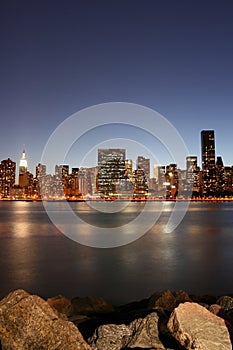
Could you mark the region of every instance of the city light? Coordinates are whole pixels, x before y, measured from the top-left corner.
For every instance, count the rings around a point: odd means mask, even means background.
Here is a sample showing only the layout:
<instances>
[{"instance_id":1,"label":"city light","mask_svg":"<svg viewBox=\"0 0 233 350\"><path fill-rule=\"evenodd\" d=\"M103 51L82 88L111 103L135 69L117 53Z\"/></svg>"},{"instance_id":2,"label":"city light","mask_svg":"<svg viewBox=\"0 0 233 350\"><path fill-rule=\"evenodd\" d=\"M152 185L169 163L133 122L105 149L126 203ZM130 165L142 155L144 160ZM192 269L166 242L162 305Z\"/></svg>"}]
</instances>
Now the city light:
<instances>
[{"instance_id":1,"label":"city light","mask_svg":"<svg viewBox=\"0 0 233 350\"><path fill-rule=\"evenodd\" d=\"M113 148L98 149L98 164L92 168L79 167L69 169L69 164L55 165L55 175L46 174L46 165L37 164L35 177L28 170L28 163L24 149L19 164L18 184L16 184L16 163L9 158L0 162L0 198L4 200L68 200L72 201L85 200L132 200L136 201L153 200L233 200L233 166L224 166L221 156L215 156L215 141L214 130L202 130L201 135L202 168L197 166L197 156L186 156L186 169L182 170L175 164L154 166L154 176L150 177L150 159L146 159L142 155L138 156L135 169L133 169L133 161L126 156L127 149Z\"/></svg>"}]
</instances>

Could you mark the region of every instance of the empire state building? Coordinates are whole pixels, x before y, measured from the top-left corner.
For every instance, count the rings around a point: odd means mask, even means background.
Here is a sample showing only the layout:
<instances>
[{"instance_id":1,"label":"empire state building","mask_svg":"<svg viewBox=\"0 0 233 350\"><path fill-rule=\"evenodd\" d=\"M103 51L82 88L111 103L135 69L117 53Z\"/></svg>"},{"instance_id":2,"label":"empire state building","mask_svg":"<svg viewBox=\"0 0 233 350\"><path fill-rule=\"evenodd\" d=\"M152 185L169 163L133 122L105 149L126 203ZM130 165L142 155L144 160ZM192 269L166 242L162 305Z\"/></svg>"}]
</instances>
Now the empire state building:
<instances>
[{"instance_id":1,"label":"empire state building","mask_svg":"<svg viewBox=\"0 0 233 350\"><path fill-rule=\"evenodd\" d=\"M22 157L20 160L19 167L19 186L22 187L22 188L27 186L28 184L28 178L27 165L27 161L26 157L25 150L23 150Z\"/></svg>"}]
</instances>

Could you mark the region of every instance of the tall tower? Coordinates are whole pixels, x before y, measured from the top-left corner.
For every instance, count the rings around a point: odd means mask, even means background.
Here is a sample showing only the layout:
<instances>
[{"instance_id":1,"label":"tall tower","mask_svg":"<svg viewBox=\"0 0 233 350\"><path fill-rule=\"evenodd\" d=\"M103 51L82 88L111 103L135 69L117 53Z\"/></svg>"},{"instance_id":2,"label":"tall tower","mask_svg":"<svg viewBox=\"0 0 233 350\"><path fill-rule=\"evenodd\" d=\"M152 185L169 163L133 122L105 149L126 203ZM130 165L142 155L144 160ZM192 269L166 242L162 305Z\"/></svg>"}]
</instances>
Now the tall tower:
<instances>
[{"instance_id":1,"label":"tall tower","mask_svg":"<svg viewBox=\"0 0 233 350\"><path fill-rule=\"evenodd\" d=\"M137 161L137 169L142 169L144 172L144 174L146 178L148 183L149 183L150 175L150 159L147 159L142 156L138 156Z\"/></svg>"},{"instance_id":2,"label":"tall tower","mask_svg":"<svg viewBox=\"0 0 233 350\"><path fill-rule=\"evenodd\" d=\"M206 196L211 196L215 194L216 181L215 160L215 141L214 130L205 130L201 131L201 139L202 161L202 173L203 191L203 195Z\"/></svg>"},{"instance_id":3,"label":"tall tower","mask_svg":"<svg viewBox=\"0 0 233 350\"><path fill-rule=\"evenodd\" d=\"M25 150L23 150L22 157L20 160L19 167L19 186L22 187L22 188L27 186L28 184L27 167L27 162Z\"/></svg>"},{"instance_id":4,"label":"tall tower","mask_svg":"<svg viewBox=\"0 0 233 350\"><path fill-rule=\"evenodd\" d=\"M199 191L199 175L200 169L197 165L197 156L187 156L186 159L186 187L188 191L192 191L197 192Z\"/></svg>"},{"instance_id":5,"label":"tall tower","mask_svg":"<svg viewBox=\"0 0 233 350\"><path fill-rule=\"evenodd\" d=\"M7 160L2 160L0 163L0 196L2 196L4 198L8 197L10 195L10 191L13 186L14 186L15 182L15 175L16 163L12 161L12 160L8 158Z\"/></svg>"},{"instance_id":6,"label":"tall tower","mask_svg":"<svg viewBox=\"0 0 233 350\"><path fill-rule=\"evenodd\" d=\"M101 196L117 195L120 191L121 186L126 177L125 154L126 153L125 149L98 149L98 191Z\"/></svg>"}]
</instances>

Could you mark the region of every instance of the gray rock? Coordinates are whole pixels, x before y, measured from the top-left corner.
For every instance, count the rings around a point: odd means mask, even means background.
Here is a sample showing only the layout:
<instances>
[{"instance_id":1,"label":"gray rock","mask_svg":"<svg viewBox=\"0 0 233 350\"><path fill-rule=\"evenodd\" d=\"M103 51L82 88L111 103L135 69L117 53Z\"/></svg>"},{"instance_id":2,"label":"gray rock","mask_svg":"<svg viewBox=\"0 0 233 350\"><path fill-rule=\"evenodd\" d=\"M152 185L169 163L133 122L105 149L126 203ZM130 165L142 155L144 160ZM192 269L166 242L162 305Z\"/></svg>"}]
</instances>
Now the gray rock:
<instances>
[{"instance_id":1,"label":"gray rock","mask_svg":"<svg viewBox=\"0 0 233 350\"><path fill-rule=\"evenodd\" d=\"M218 317L200 305L196 303L185 302L184 304L180 304L172 313L168 322L168 328L171 333L176 339L186 350L232 350L232 346L228 330L224 320Z\"/></svg>"},{"instance_id":2,"label":"gray rock","mask_svg":"<svg viewBox=\"0 0 233 350\"><path fill-rule=\"evenodd\" d=\"M93 350L118 350L122 349L123 345L128 343L128 339L129 340L132 333L129 327L123 324L119 325L111 324L107 324L109 325L103 325L97 328L94 334L88 341L90 345Z\"/></svg>"},{"instance_id":3,"label":"gray rock","mask_svg":"<svg viewBox=\"0 0 233 350\"><path fill-rule=\"evenodd\" d=\"M226 311L233 309L233 298L229 296L223 296L219 298L216 302L216 304L220 305L223 310Z\"/></svg>"},{"instance_id":4,"label":"gray rock","mask_svg":"<svg viewBox=\"0 0 233 350\"><path fill-rule=\"evenodd\" d=\"M131 322L129 326L132 332L132 337L128 344L127 343L128 348L134 348L138 347L145 348L165 349L159 338L158 324L159 318L159 317L156 312L153 312L148 315L144 318L137 319Z\"/></svg>"},{"instance_id":5,"label":"gray rock","mask_svg":"<svg viewBox=\"0 0 233 350\"><path fill-rule=\"evenodd\" d=\"M71 322L60 319L48 303L38 296L31 295L22 290L16 290L10 294L0 302L0 338L3 350L77 350L90 350L89 346L84 340L80 332Z\"/></svg>"},{"instance_id":6,"label":"gray rock","mask_svg":"<svg viewBox=\"0 0 233 350\"><path fill-rule=\"evenodd\" d=\"M128 326L124 324L118 325L113 324L105 325L98 327L95 332L93 336L88 341L91 346L92 350L119 350L125 348L129 349L138 348L149 349L154 348L158 350L165 349L159 338L158 326L158 322L159 318L156 312L153 312L146 316L147 317L137 319L131 322Z\"/></svg>"}]
</instances>

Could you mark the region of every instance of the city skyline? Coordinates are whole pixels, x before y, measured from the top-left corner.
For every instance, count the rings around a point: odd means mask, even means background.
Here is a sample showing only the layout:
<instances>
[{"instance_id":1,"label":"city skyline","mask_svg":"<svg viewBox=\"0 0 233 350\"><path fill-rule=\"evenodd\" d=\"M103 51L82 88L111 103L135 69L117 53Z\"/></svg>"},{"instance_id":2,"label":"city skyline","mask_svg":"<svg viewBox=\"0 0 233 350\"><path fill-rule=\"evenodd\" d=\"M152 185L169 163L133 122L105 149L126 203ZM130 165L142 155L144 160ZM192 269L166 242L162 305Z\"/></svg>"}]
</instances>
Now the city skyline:
<instances>
[{"instance_id":1,"label":"city skyline","mask_svg":"<svg viewBox=\"0 0 233 350\"><path fill-rule=\"evenodd\" d=\"M4 2L1 9L0 34L2 53L0 60L1 83L0 88L0 114L1 122L0 159L4 159L9 154L18 164L24 143L26 147L30 171L35 168L34 158L39 161L46 142L56 127L71 115L92 105L114 101L135 103L151 108L164 116L180 133L191 155L197 155L200 161L200 142L199 131L203 129L212 129L217 131L216 135L217 141L216 154L222 155L224 163L230 165L232 161L231 151L232 147L233 109L232 97L233 85L233 48L231 44L233 33L232 13L233 3L226 0L220 2L204 1L138 0L111 1L101 0L90 4L82 1L50 2L45 1L35 2L26 0L22 3L17 1ZM147 148L156 153L151 142ZM161 155L161 163L167 162ZM73 164L80 161L73 159ZM117 136L121 135L120 129Z\"/></svg>"},{"instance_id":2,"label":"city skyline","mask_svg":"<svg viewBox=\"0 0 233 350\"><path fill-rule=\"evenodd\" d=\"M233 199L233 166L225 166L221 156L215 156L215 130L201 130L201 137L201 168L197 163L197 156L185 154L186 168L182 170L176 162L164 164L151 164L151 160L141 155L137 155L136 168L133 164L133 160L129 159L125 148L98 148L97 153L98 161L97 165L90 167L71 167L68 163L56 164L54 173L47 173L46 163L39 163L36 167L36 176L29 172L25 149L24 149L19 163L18 184L16 178L16 163L9 158L0 162L0 191L2 199L28 199L32 200L51 199L59 199L78 200L86 198L121 199L145 200L146 198L155 199L185 199L190 198L195 199L224 198ZM153 169L152 176L149 170Z\"/></svg>"},{"instance_id":3,"label":"city skyline","mask_svg":"<svg viewBox=\"0 0 233 350\"><path fill-rule=\"evenodd\" d=\"M147 154L136 154L135 160L128 156L128 149L123 147L118 144L113 143L111 146L111 141L107 141L102 144L108 144L108 147L104 147L98 148L98 145L92 149L92 153L96 152L95 153L96 157L96 162L88 166L77 164L78 163L73 164L69 164L67 161L62 164L54 164L52 168L52 172L49 171L48 173L53 174L55 173L55 167L59 165L68 164L70 168L85 168L98 166L98 151L102 148L106 150L113 148L124 148L126 152L126 160L131 160L135 170L137 167L137 163L138 157L145 158L150 152L145 153ZM33 160L33 164L36 164L34 169L31 167L27 157L26 156L27 152L24 144L24 146L21 152L21 156L18 160L12 159L12 156L7 156L1 161L5 160L10 159L16 163L16 171L20 172L20 167L22 162L27 164L26 167L28 171L35 175L36 167L40 163L40 159L39 161ZM182 170L186 170L186 161L187 157L193 157L193 156L197 158L197 165L201 168L203 168L203 148L201 143L199 152L200 156L196 154L187 154L186 159L184 159L184 167L180 166L180 164L177 164L178 168ZM213 133L213 137L215 146L214 153L213 157L216 163L217 157L221 157L224 161L224 155L218 154L215 151L217 142L215 134L216 134L216 131L207 129L208 130L200 130L200 138L202 141L202 135L205 131L209 132L209 131ZM164 163L160 163L150 164L151 169L150 170L150 177L152 177L153 171L154 166L162 166L167 165L173 163L171 158ZM233 166L233 158L231 164L226 164L223 160L224 166ZM45 164L48 169L52 167ZM151 162L150 158L147 159Z\"/></svg>"}]
</instances>

